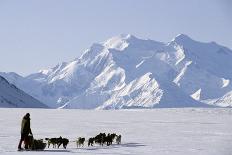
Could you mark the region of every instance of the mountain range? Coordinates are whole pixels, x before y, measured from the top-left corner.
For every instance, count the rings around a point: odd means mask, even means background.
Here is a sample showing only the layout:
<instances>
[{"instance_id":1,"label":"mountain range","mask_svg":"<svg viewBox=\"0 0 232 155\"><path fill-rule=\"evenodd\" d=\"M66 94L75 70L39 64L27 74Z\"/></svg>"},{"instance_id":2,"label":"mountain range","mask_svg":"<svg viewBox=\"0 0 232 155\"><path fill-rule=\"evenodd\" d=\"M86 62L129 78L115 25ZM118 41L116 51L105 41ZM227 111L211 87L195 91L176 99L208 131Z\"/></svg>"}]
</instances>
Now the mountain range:
<instances>
[{"instance_id":1,"label":"mountain range","mask_svg":"<svg viewBox=\"0 0 232 155\"><path fill-rule=\"evenodd\" d=\"M116 109L139 108L167 108L190 107L232 107L232 86L231 82L232 78L232 52L230 49L213 42L200 42L192 39L186 35L182 34L178 35L169 42L165 43L147 39L141 39L129 34L113 37L103 42L94 44L89 48L83 52L81 56L69 62L63 62L58 64L52 68L44 69L24 77L12 72L8 73L2 72L0 74L12 84L48 106L52 108L92 109Z\"/></svg>"}]
</instances>

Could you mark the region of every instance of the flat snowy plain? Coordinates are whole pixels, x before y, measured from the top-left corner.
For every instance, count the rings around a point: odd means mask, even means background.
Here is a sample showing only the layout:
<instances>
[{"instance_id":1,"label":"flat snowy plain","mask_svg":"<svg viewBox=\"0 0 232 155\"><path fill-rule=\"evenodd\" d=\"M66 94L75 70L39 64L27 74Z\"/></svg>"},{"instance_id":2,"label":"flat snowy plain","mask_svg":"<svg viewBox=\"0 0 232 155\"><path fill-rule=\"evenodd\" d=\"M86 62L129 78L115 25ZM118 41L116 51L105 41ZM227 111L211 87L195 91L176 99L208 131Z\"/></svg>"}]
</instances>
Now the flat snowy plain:
<instances>
[{"instance_id":1,"label":"flat snowy plain","mask_svg":"<svg viewBox=\"0 0 232 155\"><path fill-rule=\"evenodd\" d=\"M154 155L232 155L232 109L214 108L205 109L197 108L180 108L178 109L164 109L142 110L123 110L115 111L85 110L66 110L58 109L54 110L50 109L0 109L0 154L36 154L41 155L50 154L83 154L87 155L104 154L115 155L113 154L124 155L132 154L137 155L145 154ZM22 117L27 112L31 112L31 127L35 138L56 137L61 136L66 137L73 141L79 136L83 136L87 138L94 136L100 132L115 132L122 135L122 145L100 146L89 147L85 146L77 149L74 142L69 143L67 150L61 149L48 149L38 152L17 152L17 146L20 136L20 125Z\"/></svg>"}]
</instances>

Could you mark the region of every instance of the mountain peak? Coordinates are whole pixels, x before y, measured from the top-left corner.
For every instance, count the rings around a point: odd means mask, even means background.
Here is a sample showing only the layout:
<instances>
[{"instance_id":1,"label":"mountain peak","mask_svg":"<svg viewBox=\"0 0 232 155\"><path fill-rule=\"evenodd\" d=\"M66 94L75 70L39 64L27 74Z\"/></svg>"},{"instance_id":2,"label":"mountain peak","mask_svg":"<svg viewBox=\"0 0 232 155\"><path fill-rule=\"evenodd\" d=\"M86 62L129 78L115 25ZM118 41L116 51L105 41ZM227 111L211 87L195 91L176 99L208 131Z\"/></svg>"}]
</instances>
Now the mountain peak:
<instances>
[{"instance_id":1,"label":"mountain peak","mask_svg":"<svg viewBox=\"0 0 232 155\"><path fill-rule=\"evenodd\" d=\"M113 37L109 39L105 42L104 41L103 45L108 48L113 48L121 51L122 50L126 48L127 47L128 47L130 41L138 38L136 38L136 37L130 34L120 34L120 35Z\"/></svg>"},{"instance_id":2,"label":"mountain peak","mask_svg":"<svg viewBox=\"0 0 232 155\"><path fill-rule=\"evenodd\" d=\"M116 38L124 40L129 40L137 37L133 36L135 35L129 34L121 34L115 37L112 38Z\"/></svg>"},{"instance_id":3,"label":"mountain peak","mask_svg":"<svg viewBox=\"0 0 232 155\"><path fill-rule=\"evenodd\" d=\"M192 39L188 36L184 34L179 34L173 39L171 40L178 43L179 42L181 42L192 41Z\"/></svg>"},{"instance_id":4,"label":"mountain peak","mask_svg":"<svg viewBox=\"0 0 232 155\"><path fill-rule=\"evenodd\" d=\"M105 43L111 41L129 41L134 39L138 39L138 38L131 34L122 34L115 36L107 40Z\"/></svg>"}]
</instances>

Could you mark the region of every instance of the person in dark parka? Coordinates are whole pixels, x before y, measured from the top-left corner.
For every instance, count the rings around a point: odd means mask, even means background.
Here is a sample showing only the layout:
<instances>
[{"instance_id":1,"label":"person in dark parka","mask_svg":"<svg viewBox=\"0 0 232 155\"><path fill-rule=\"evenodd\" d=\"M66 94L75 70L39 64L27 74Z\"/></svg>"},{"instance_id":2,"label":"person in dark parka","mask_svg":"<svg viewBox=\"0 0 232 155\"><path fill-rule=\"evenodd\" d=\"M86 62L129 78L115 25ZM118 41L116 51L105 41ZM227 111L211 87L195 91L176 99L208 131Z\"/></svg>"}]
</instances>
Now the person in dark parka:
<instances>
[{"instance_id":1,"label":"person in dark parka","mask_svg":"<svg viewBox=\"0 0 232 155\"><path fill-rule=\"evenodd\" d=\"M25 144L25 149L28 149L28 145L25 141L27 138L28 140L28 135L31 134L32 136L32 132L30 126L30 114L28 113L23 117L21 125L21 138L19 142L18 148L19 150L23 149L21 147L23 140Z\"/></svg>"}]
</instances>

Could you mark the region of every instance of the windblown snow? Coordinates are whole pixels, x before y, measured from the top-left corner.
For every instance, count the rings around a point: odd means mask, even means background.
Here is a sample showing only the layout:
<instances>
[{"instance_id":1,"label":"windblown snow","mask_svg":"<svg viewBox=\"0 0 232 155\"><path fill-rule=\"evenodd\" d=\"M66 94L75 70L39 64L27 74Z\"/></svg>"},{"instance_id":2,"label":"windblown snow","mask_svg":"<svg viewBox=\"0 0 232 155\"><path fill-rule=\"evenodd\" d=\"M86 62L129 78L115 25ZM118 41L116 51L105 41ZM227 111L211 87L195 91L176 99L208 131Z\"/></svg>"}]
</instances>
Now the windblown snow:
<instances>
[{"instance_id":1,"label":"windblown snow","mask_svg":"<svg viewBox=\"0 0 232 155\"><path fill-rule=\"evenodd\" d=\"M219 45L214 42L206 43L196 41L185 35L181 34L174 38L171 42L165 43L155 41L147 39L140 39L132 35L119 35L101 43L96 43L86 50L80 58L77 58L70 62L64 62L59 64L52 68L46 69L30 75L26 77L22 77L14 73L1 73L6 79L35 98L41 101L51 107L56 108L101 109L143 108L168 107L206 107L212 105L226 107L232 106L231 97L230 93L232 89L231 81L232 77L232 51L225 47Z\"/></svg>"}]
</instances>

